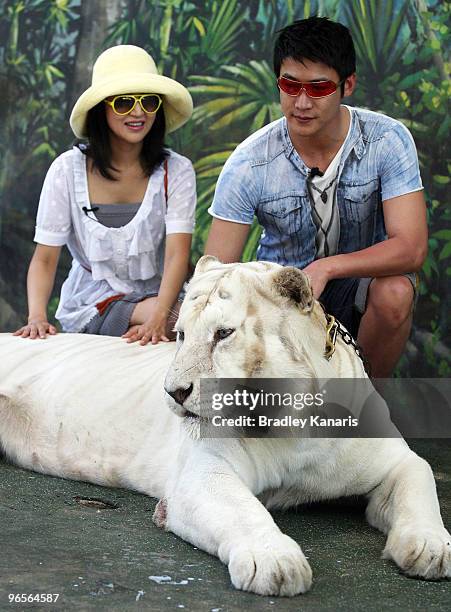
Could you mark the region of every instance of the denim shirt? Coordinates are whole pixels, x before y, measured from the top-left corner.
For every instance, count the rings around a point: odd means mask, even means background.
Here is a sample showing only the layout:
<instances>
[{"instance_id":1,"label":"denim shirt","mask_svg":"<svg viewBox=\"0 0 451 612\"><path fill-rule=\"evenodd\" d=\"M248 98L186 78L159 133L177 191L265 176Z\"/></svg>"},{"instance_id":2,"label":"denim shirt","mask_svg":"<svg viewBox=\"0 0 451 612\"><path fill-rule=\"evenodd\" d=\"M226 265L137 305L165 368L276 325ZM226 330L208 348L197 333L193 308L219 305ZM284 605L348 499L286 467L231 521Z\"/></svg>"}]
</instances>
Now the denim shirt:
<instances>
[{"instance_id":1,"label":"denim shirt","mask_svg":"<svg viewBox=\"0 0 451 612\"><path fill-rule=\"evenodd\" d=\"M308 168L295 150L288 133L286 119L282 118L264 127L241 143L226 162L217 183L214 199L209 211L213 217L251 225L255 215L263 229L257 252L257 259L304 268L316 258L315 236L316 228L312 219L310 201L307 186ZM363 109L348 107L351 113L351 129L341 157L336 198L340 221L340 235L337 253L347 253L361 250L386 239L382 201L423 189L420 175L416 150L412 136L403 124L384 115Z\"/></svg>"}]
</instances>

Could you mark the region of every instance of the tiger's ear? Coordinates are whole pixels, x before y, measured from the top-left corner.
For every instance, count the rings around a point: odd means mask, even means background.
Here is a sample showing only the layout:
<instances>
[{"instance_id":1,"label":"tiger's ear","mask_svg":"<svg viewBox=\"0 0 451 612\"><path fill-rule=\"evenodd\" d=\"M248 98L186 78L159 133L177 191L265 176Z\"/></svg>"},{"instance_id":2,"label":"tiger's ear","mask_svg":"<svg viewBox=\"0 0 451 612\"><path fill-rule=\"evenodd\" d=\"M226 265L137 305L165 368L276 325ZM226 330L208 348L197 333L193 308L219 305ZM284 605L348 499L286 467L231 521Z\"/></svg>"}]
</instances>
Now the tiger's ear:
<instances>
[{"instance_id":1,"label":"tiger's ear","mask_svg":"<svg viewBox=\"0 0 451 612\"><path fill-rule=\"evenodd\" d=\"M294 267L285 267L276 272L272 277L273 287L280 296L286 297L295 302L303 312L309 312L313 309L314 300L309 277L300 270Z\"/></svg>"},{"instance_id":2,"label":"tiger's ear","mask_svg":"<svg viewBox=\"0 0 451 612\"><path fill-rule=\"evenodd\" d=\"M201 274L207 271L211 268L217 266L217 264L221 264L220 260L214 256L210 255L203 255L198 261L195 268L194 276Z\"/></svg>"}]
</instances>

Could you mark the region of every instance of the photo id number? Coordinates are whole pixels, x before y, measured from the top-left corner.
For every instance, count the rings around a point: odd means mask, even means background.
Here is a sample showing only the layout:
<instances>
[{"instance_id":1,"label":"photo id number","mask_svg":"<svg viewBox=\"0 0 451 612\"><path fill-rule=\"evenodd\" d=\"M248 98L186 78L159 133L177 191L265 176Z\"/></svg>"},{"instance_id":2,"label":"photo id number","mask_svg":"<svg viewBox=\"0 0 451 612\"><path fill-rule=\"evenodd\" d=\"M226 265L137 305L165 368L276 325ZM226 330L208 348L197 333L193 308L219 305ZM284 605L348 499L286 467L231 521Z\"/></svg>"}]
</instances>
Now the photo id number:
<instances>
[{"instance_id":1,"label":"photo id number","mask_svg":"<svg viewBox=\"0 0 451 612\"><path fill-rule=\"evenodd\" d=\"M55 603L59 597L59 593L38 593L34 594L32 593L28 594L24 593L9 593L8 596L9 603Z\"/></svg>"}]
</instances>

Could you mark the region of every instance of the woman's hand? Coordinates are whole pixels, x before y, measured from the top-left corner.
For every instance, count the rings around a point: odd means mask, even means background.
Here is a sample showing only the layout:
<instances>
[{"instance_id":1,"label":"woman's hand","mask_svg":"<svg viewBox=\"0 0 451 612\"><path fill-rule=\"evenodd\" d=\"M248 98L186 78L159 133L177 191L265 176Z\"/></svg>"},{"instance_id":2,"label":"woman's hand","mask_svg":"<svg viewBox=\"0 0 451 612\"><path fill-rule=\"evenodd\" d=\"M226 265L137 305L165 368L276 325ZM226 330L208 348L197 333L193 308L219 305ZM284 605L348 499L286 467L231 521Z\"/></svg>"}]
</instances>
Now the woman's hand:
<instances>
[{"instance_id":1,"label":"woman's hand","mask_svg":"<svg viewBox=\"0 0 451 612\"><path fill-rule=\"evenodd\" d=\"M28 324L22 327L13 333L14 336L20 336L24 338L28 337L31 339L39 338L44 339L47 337L47 334L51 335L55 335L57 331L56 327L48 322L46 318L42 317L29 318Z\"/></svg>"},{"instance_id":2,"label":"woman's hand","mask_svg":"<svg viewBox=\"0 0 451 612\"><path fill-rule=\"evenodd\" d=\"M179 233L173 233L166 236L165 258L163 274L158 296L145 299L137 304L131 316L131 324L128 330L123 336L129 343L139 341L142 346L150 342L156 345L159 341L170 342L172 334L171 327L171 317L179 311L175 307L176 300L187 274L191 240L191 234Z\"/></svg>"},{"instance_id":3,"label":"woman's hand","mask_svg":"<svg viewBox=\"0 0 451 612\"><path fill-rule=\"evenodd\" d=\"M33 339L38 338L45 339L48 335L54 335L58 332L56 328L47 321L47 306L49 298L51 294L61 248L37 244L30 264L27 278L28 300L28 323L16 331L13 335Z\"/></svg>"},{"instance_id":4,"label":"woman's hand","mask_svg":"<svg viewBox=\"0 0 451 612\"><path fill-rule=\"evenodd\" d=\"M141 345L146 345L149 341L153 344L158 344L159 341L169 342L171 340L166 336L167 316L166 312L154 312L149 319L142 324L138 325L132 325L122 337L126 339L128 343L139 341Z\"/></svg>"}]
</instances>

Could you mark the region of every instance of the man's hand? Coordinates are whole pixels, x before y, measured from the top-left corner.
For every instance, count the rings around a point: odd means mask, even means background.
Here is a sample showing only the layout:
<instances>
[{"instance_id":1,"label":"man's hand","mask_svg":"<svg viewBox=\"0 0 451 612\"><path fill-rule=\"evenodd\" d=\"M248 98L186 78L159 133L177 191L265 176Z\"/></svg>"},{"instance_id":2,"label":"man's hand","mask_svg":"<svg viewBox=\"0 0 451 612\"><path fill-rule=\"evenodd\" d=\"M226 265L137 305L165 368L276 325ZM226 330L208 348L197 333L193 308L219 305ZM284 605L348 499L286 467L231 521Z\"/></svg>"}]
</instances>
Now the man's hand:
<instances>
[{"instance_id":1,"label":"man's hand","mask_svg":"<svg viewBox=\"0 0 451 612\"><path fill-rule=\"evenodd\" d=\"M140 325L132 325L122 337L126 339L128 343L139 341L141 345L146 345L149 341L153 344L158 344L159 341L168 342L171 340L166 336L167 314L163 312L156 312L146 321Z\"/></svg>"},{"instance_id":2,"label":"man's hand","mask_svg":"<svg viewBox=\"0 0 451 612\"><path fill-rule=\"evenodd\" d=\"M22 327L13 333L14 336L20 336L24 338L28 337L31 339L39 338L44 339L47 337L47 334L51 335L55 335L57 331L56 327L49 323L46 318L40 317L30 318L27 325Z\"/></svg>"},{"instance_id":3,"label":"man's hand","mask_svg":"<svg viewBox=\"0 0 451 612\"><path fill-rule=\"evenodd\" d=\"M324 290L326 285L331 279L329 267L329 263L325 257L314 261L304 268L302 271L309 277L314 298L317 300Z\"/></svg>"}]
</instances>

